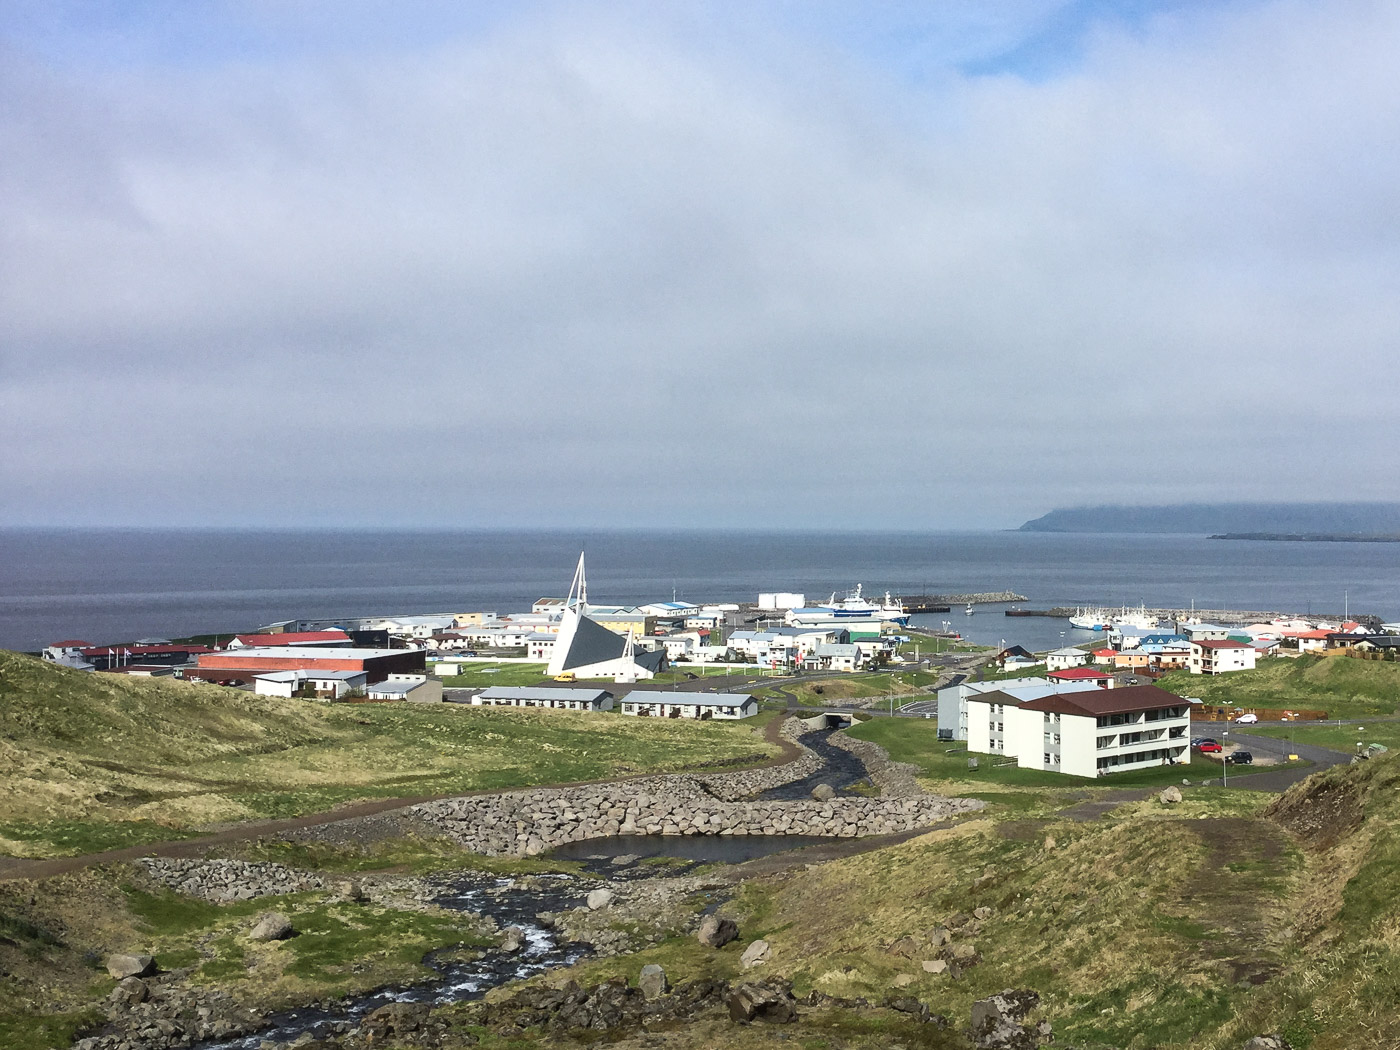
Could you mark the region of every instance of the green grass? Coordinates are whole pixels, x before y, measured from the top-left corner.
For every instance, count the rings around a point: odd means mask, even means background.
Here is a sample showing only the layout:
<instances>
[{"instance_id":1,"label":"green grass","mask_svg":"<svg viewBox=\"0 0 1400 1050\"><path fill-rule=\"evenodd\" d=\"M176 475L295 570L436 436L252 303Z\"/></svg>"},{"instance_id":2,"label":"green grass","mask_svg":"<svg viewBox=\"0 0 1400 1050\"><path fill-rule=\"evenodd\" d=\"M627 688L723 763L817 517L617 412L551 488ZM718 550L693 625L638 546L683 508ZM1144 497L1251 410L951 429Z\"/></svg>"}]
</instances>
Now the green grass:
<instances>
[{"instance_id":1,"label":"green grass","mask_svg":"<svg viewBox=\"0 0 1400 1050\"><path fill-rule=\"evenodd\" d=\"M1321 657L1308 655L1294 659L1278 657L1262 660L1255 669L1217 676L1192 675L1186 671L1173 671L1156 682L1158 686L1176 694L1200 697L1207 705L1224 707L1325 710L1330 718L1347 718L1394 714L1400 706L1400 663L1361 660L1340 656Z\"/></svg>"},{"instance_id":2,"label":"green grass","mask_svg":"<svg viewBox=\"0 0 1400 1050\"><path fill-rule=\"evenodd\" d=\"M891 695L906 702L910 696L923 693L939 679L938 673L921 671L886 671L880 672L837 673L819 678L805 678L799 681L787 683L781 687L794 695L800 704L815 706L852 700L877 698Z\"/></svg>"},{"instance_id":3,"label":"green grass","mask_svg":"<svg viewBox=\"0 0 1400 1050\"><path fill-rule=\"evenodd\" d=\"M1250 726L1242 731L1269 737L1329 748L1348 753L1355 753L1358 741L1366 744L1377 743L1393 750L1400 750L1400 722L1373 722L1360 725L1329 726L1321 725L1303 725L1283 727L1268 726L1264 727Z\"/></svg>"},{"instance_id":4,"label":"green grass","mask_svg":"<svg viewBox=\"0 0 1400 1050\"><path fill-rule=\"evenodd\" d=\"M496 686L519 686L536 685L549 680L546 673L547 663L525 663L497 662L483 660L459 665L471 669L460 675L441 678L445 688L474 688Z\"/></svg>"},{"instance_id":5,"label":"green grass","mask_svg":"<svg viewBox=\"0 0 1400 1050\"><path fill-rule=\"evenodd\" d=\"M173 681L87 674L0 651L0 852L23 856L66 855L185 835L214 825L322 811L351 800L417 797L605 778L773 753L762 740L759 720L735 723L634 719L598 714L442 705L309 703Z\"/></svg>"},{"instance_id":6,"label":"green grass","mask_svg":"<svg viewBox=\"0 0 1400 1050\"><path fill-rule=\"evenodd\" d=\"M71 1045L78 1033L84 1029L98 1025L104 1020L102 1012L95 1007L86 1009L43 1015L0 1013L0 1045L9 1050L50 1050Z\"/></svg>"}]
</instances>

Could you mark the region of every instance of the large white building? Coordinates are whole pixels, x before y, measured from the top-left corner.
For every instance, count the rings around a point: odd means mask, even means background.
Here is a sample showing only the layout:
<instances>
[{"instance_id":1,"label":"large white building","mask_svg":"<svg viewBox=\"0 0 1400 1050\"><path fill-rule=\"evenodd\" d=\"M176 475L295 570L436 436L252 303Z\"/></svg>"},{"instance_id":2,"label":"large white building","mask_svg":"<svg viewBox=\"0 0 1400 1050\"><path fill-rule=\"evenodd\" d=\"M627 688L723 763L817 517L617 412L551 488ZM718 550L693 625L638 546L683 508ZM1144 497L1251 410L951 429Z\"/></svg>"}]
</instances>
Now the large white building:
<instances>
[{"instance_id":1,"label":"large white building","mask_svg":"<svg viewBox=\"0 0 1400 1050\"><path fill-rule=\"evenodd\" d=\"M730 720L748 718L758 713L758 702L749 694L712 694L649 690L633 690L620 701L621 714L645 717Z\"/></svg>"},{"instance_id":2,"label":"large white building","mask_svg":"<svg viewBox=\"0 0 1400 1050\"><path fill-rule=\"evenodd\" d=\"M968 745L969 752L1015 757L1020 768L1045 770L1089 778L1169 764L1184 764L1190 761L1190 703L1184 699L1152 685L1109 690L1091 689L1068 693L1059 693L1024 702L999 690L969 696Z\"/></svg>"},{"instance_id":3,"label":"large white building","mask_svg":"<svg viewBox=\"0 0 1400 1050\"><path fill-rule=\"evenodd\" d=\"M1072 692L1100 688L1099 684L1092 680L1057 680L1045 677L1030 677L1010 681L966 682L938 690L938 737L947 740L968 740L969 716L968 702L973 696L994 691L1004 693L1018 703L1024 703L1061 692Z\"/></svg>"},{"instance_id":4,"label":"large white building","mask_svg":"<svg viewBox=\"0 0 1400 1050\"><path fill-rule=\"evenodd\" d=\"M1200 640L1191 642L1188 667L1191 674L1219 674L1252 669L1256 666L1257 651L1252 645L1227 639L1223 640Z\"/></svg>"},{"instance_id":5,"label":"large white building","mask_svg":"<svg viewBox=\"0 0 1400 1050\"><path fill-rule=\"evenodd\" d=\"M470 701L473 706L507 706L529 708L540 708L595 712L612 710L614 698L609 691L584 687L540 686L510 687L498 686L489 688L473 696Z\"/></svg>"},{"instance_id":6,"label":"large white building","mask_svg":"<svg viewBox=\"0 0 1400 1050\"><path fill-rule=\"evenodd\" d=\"M1047 653L1045 662L1048 671L1066 670L1086 664L1090 660L1090 655L1086 650L1076 647L1065 647Z\"/></svg>"}]
</instances>

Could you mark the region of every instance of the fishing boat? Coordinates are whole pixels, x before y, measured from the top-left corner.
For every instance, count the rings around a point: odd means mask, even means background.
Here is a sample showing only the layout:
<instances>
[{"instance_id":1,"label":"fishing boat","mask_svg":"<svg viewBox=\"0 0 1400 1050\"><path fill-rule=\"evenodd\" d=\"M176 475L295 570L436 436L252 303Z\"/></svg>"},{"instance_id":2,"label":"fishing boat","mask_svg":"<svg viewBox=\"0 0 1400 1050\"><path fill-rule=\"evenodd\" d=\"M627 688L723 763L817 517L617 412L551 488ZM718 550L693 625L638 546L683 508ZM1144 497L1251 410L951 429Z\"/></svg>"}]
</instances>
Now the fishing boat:
<instances>
[{"instance_id":1,"label":"fishing boat","mask_svg":"<svg viewBox=\"0 0 1400 1050\"><path fill-rule=\"evenodd\" d=\"M786 617L788 622L794 625L845 624L856 621L874 621L907 626L910 616L903 604L886 592L882 603L873 602L863 597L861 584L838 600L835 592L825 605L789 610Z\"/></svg>"},{"instance_id":2,"label":"fishing boat","mask_svg":"<svg viewBox=\"0 0 1400 1050\"><path fill-rule=\"evenodd\" d=\"M1069 618L1071 627L1082 630L1087 630L1099 632L1107 630L1111 626L1113 617L1105 610L1101 609L1078 608L1075 615Z\"/></svg>"}]
</instances>

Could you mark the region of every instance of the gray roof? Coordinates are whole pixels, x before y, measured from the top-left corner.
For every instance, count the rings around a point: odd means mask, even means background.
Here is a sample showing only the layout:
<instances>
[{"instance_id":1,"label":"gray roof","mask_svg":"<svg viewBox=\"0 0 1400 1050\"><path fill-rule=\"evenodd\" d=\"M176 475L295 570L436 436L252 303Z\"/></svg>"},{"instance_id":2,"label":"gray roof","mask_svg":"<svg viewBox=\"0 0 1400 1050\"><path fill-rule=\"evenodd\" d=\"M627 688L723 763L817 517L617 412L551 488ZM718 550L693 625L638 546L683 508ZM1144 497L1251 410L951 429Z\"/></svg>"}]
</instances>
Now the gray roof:
<instances>
[{"instance_id":1,"label":"gray roof","mask_svg":"<svg viewBox=\"0 0 1400 1050\"><path fill-rule=\"evenodd\" d=\"M859 655L860 647L855 644L823 643L816 646L815 655L819 657L827 656L832 657L849 657L854 658Z\"/></svg>"},{"instance_id":2,"label":"gray roof","mask_svg":"<svg viewBox=\"0 0 1400 1050\"><path fill-rule=\"evenodd\" d=\"M626 639L586 616L578 616L576 627L561 666L562 671L603 662L621 657L626 647Z\"/></svg>"},{"instance_id":3,"label":"gray roof","mask_svg":"<svg viewBox=\"0 0 1400 1050\"><path fill-rule=\"evenodd\" d=\"M479 697L485 699L509 699L555 701L575 701L591 703L599 703L613 695L605 690L579 687L494 686L480 692Z\"/></svg>"},{"instance_id":4,"label":"gray roof","mask_svg":"<svg viewBox=\"0 0 1400 1050\"><path fill-rule=\"evenodd\" d=\"M662 690L639 689L633 691L623 698L623 703L657 703L678 706L743 706L750 701L756 702L751 694L701 694Z\"/></svg>"}]
</instances>

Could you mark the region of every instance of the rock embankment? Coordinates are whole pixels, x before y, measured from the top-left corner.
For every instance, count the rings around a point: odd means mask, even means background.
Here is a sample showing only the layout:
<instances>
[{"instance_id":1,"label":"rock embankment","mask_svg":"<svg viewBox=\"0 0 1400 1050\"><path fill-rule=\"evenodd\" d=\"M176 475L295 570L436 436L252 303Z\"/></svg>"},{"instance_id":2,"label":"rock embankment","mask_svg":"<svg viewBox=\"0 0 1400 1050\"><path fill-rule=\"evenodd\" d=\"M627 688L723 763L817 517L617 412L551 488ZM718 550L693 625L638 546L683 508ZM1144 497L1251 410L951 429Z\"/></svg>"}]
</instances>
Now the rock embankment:
<instances>
[{"instance_id":1,"label":"rock embankment","mask_svg":"<svg viewBox=\"0 0 1400 1050\"><path fill-rule=\"evenodd\" d=\"M217 903L225 903L256 899L260 897L334 888L324 879L313 873L295 870L273 862L252 862L228 859L209 859L191 860L148 857L139 862L154 880L180 893Z\"/></svg>"},{"instance_id":2,"label":"rock embankment","mask_svg":"<svg viewBox=\"0 0 1400 1050\"><path fill-rule=\"evenodd\" d=\"M828 743L854 754L864 764L872 783L879 789L882 799L926 797L928 793L917 781L918 768L912 764L892 761L884 748L872 742L853 738L842 732L837 732L830 735Z\"/></svg>"},{"instance_id":3,"label":"rock embankment","mask_svg":"<svg viewBox=\"0 0 1400 1050\"><path fill-rule=\"evenodd\" d=\"M695 775L696 779L711 796L726 801L733 801L754 796L764 791L803 779L815 773L823 764L819 756L800 742L800 737L807 729L799 719L788 717L781 726L781 735L798 749L800 755L793 761L779 765L725 773Z\"/></svg>"},{"instance_id":4,"label":"rock embankment","mask_svg":"<svg viewBox=\"0 0 1400 1050\"><path fill-rule=\"evenodd\" d=\"M838 798L827 801L725 801L709 793L694 777L667 776L602 786L534 790L436 801L414 807L417 817L473 852L489 855L535 855L567 842L620 835L806 835L850 838L910 831L985 806L980 800L927 796L916 798Z\"/></svg>"}]
</instances>

